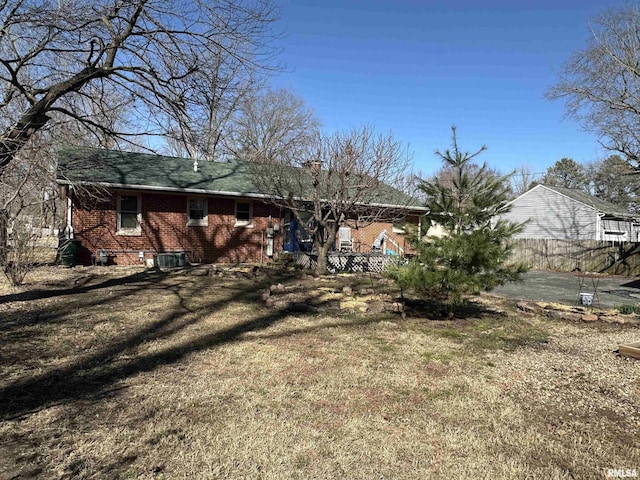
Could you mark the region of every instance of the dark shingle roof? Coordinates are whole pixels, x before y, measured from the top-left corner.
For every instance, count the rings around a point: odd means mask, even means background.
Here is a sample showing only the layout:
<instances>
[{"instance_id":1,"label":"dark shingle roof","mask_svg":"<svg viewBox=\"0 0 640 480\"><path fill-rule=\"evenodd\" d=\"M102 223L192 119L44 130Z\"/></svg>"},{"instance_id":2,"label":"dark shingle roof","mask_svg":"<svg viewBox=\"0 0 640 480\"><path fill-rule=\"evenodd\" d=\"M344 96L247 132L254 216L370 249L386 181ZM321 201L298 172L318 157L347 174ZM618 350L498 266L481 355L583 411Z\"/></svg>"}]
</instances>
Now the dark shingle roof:
<instances>
[{"instance_id":1,"label":"dark shingle roof","mask_svg":"<svg viewBox=\"0 0 640 480\"><path fill-rule=\"evenodd\" d=\"M613 217L630 218L634 218L634 216L627 210L622 207L592 196L587 193L577 190L557 186L543 185L547 188L555 191L572 199L587 205L595 209L600 213Z\"/></svg>"},{"instance_id":2,"label":"dark shingle roof","mask_svg":"<svg viewBox=\"0 0 640 480\"><path fill-rule=\"evenodd\" d=\"M199 161L197 172L193 169L194 159L82 147L62 149L58 155L57 181L62 184L82 183L134 189L145 189L253 197L263 197L268 196L252 181L251 163L238 160L226 162ZM376 203L402 206L422 210L417 201L396 189L383 184L370 203ZM301 197L306 192L299 192Z\"/></svg>"},{"instance_id":3,"label":"dark shingle roof","mask_svg":"<svg viewBox=\"0 0 640 480\"><path fill-rule=\"evenodd\" d=\"M260 193L252 183L246 163L240 162L199 162L198 171L194 171L192 159L91 148L74 148L63 150L59 153L57 177L59 183L82 183L158 190L225 193L250 196Z\"/></svg>"}]
</instances>

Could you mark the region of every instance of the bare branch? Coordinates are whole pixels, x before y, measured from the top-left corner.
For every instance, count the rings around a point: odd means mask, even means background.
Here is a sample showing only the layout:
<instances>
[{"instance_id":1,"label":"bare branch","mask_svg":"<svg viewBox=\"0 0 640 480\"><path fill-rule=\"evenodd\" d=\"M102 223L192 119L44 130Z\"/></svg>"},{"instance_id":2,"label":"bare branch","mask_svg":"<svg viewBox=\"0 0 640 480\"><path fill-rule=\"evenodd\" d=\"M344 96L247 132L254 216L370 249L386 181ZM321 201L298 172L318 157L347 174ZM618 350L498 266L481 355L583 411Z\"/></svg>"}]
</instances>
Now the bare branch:
<instances>
[{"instance_id":1,"label":"bare branch","mask_svg":"<svg viewBox=\"0 0 640 480\"><path fill-rule=\"evenodd\" d=\"M241 0L196 1L187 4L173 0L153 0L90 2L39 2L35 0L26 0L16 3L6 3L0 12L0 78L6 82L0 107L3 115L0 121L0 174L26 142L54 118L51 114L72 113L72 119L83 122L86 117L68 108L59 108L62 99L83 95L95 82L104 82L131 94L129 108L151 125L132 125L132 136L167 133L165 129L176 115L186 118L198 118L208 99L196 95L212 85L211 78L220 78L221 63L228 78L247 79L252 74L264 74L274 68L271 63L276 50L271 42L278 37L271 30L278 11L267 1L245 3ZM106 94L96 100L108 105L111 98ZM186 99L176 96L175 92L186 93ZM97 126L87 121L88 129Z\"/></svg>"},{"instance_id":2,"label":"bare branch","mask_svg":"<svg viewBox=\"0 0 640 480\"><path fill-rule=\"evenodd\" d=\"M565 101L567 117L576 119L588 130L600 135L604 139L600 142L605 148L622 153L638 167L638 160L640 152L640 43L640 8L636 5L626 4L621 7L609 9L596 18L591 28L591 38L585 48L574 53L564 65L557 83L546 93L549 99Z\"/></svg>"}]
</instances>

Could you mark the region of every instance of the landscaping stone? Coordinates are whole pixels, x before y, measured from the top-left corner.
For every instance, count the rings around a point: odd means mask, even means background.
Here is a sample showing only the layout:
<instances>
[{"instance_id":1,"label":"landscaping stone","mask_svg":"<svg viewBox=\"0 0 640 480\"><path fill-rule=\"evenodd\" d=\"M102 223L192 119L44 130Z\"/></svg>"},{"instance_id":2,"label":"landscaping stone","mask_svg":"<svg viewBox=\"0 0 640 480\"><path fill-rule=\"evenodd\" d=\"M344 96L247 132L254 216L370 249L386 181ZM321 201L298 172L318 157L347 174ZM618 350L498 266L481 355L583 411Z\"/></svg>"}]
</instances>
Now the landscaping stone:
<instances>
[{"instance_id":1,"label":"landscaping stone","mask_svg":"<svg viewBox=\"0 0 640 480\"><path fill-rule=\"evenodd\" d=\"M576 312L562 312L561 314L562 318L569 321L578 322L581 320L582 316L580 313Z\"/></svg>"},{"instance_id":2,"label":"landscaping stone","mask_svg":"<svg viewBox=\"0 0 640 480\"><path fill-rule=\"evenodd\" d=\"M585 322L593 322L598 320L598 316L596 314L592 313L586 313L581 316L581 320Z\"/></svg>"},{"instance_id":3,"label":"landscaping stone","mask_svg":"<svg viewBox=\"0 0 640 480\"><path fill-rule=\"evenodd\" d=\"M284 287L280 282L279 284L273 285L270 288L270 292L271 294L275 294L280 293L284 291Z\"/></svg>"},{"instance_id":4,"label":"landscaping stone","mask_svg":"<svg viewBox=\"0 0 640 480\"><path fill-rule=\"evenodd\" d=\"M274 308L282 310L286 310L290 308L292 304L290 301L286 300L277 300L272 303L272 305Z\"/></svg>"},{"instance_id":5,"label":"landscaping stone","mask_svg":"<svg viewBox=\"0 0 640 480\"><path fill-rule=\"evenodd\" d=\"M544 315L548 318L554 320L562 320L563 316L561 312L557 310L553 309L548 309L545 306L545 310Z\"/></svg>"},{"instance_id":6,"label":"landscaping stone","mask_svg":"<svg viewBox=\"0 0 640 480\"><path fill-rule=\"evenodd\" d=\"M295 312L321 312L325 314L336 313L344 314L355 313L374 315L386 312L400 315L405 319L406 313L404 304L399 297L384 292L385 288L376 282L376 287L345 285L345 281L350 281L348 277L327 276L327 277L303 274L294 282L280 283L274 284L260 292L262 300L267 307ZM508 314L518 312L522 315L543 315L549 319L567 322L601 322L625 324L640 326L640 315L623 315L613 311L597 311L579 306L523 300L517 301L513 310L514 303L508 301L508 307L491 296L486 306L496 313ZM327 282L318 286L317 281ZM233 274L226 271L225 275Z\"/></svg>"},{"instance_id":7,"label":"landscaping stone","mask_svg":"<svg viewBox=\"0 0 640 480\"><path fill-rule=\"evenodd\" d=\"M401 302L395 302L391 305L393 313L394 312L400 313L404 312L404 304Z\"/></svg>"},{"instance_id":8,"label":"landscaping stone","mask_svg":"<svg viewBox=\"0 0 640 480\"><path fill-rule=\"evenodd\" d=\"M521 301L517 303L516 307L520 310L529 313L535 313L536 309L535 307L526 302L522 301Z\"/></svg>"},{"instance_id":9,"label":"landscaping stone","mask_svg":"<svg viewBox=\"0 0 640 480\"><path fill-rule=\"evenodd\" d=\"M368 312L373 313L381 313L385 311L385 302L379 300L375 300L377 301L370 302L368 306Z\"/></svg>"}]
</instances>

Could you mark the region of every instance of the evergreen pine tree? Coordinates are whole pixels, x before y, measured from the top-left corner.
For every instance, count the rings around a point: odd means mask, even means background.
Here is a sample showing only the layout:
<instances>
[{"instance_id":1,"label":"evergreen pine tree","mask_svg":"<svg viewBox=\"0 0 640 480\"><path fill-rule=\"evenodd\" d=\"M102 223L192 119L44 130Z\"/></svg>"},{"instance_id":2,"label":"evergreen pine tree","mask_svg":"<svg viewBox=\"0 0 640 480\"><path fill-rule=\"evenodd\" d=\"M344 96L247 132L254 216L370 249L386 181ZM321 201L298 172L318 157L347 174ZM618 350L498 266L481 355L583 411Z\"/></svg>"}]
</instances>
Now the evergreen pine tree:
<instances>
[{"instance_id":1,"label":"evergreen pine tree","mask_svg":"<svg viewBox=\"0 0 640 480\"><path fill-rule=\"evenodd\" d=\"M508 176L499 176L491 171L485 162L479 167L472 161L487 148L483 145L476 153L463 152L458 147L455 127L452 127L453 149L435 153L453 174L446 182L438 178L420 181L419 186L426 196L425 206L430 210L425 219L432 225L440 225L445 233L440 237L419 238L415 235L411 240L417 253L406 265L396 267L390 270L390 275L404 289L410 289L443 301L451 315L455 306L463 303L463 295L491 289L508 281L516 280L525 269L522 265L504 265L511 250L510 238L522 229L523 224L516 224L500 219L498 214L506 211L510 193Z\"/></svg>"}]
</instances>

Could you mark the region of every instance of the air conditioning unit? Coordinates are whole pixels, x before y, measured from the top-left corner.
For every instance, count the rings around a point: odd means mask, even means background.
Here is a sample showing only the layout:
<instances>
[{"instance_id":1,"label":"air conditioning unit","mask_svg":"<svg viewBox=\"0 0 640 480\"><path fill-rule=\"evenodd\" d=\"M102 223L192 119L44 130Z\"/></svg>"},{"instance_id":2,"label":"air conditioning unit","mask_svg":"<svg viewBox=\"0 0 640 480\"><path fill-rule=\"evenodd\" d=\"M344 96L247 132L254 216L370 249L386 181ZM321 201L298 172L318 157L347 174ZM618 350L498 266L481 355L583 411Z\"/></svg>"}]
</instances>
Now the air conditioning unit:
<instances>
[{"instance_id":1,"label":"air conditioning unit","mask_svg":"<svg viewBox=\"0 0 640 480\"><path fill-rule=\"evenodd\" d=\"M175 253L161 253L154 256L155 265L160 268L165 268L182 267L186 266L186 256L184 252L179 252Z\"/></svg>"}]
</instances>

